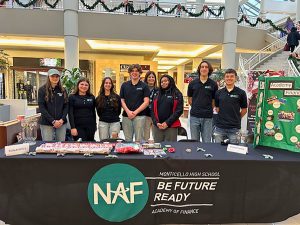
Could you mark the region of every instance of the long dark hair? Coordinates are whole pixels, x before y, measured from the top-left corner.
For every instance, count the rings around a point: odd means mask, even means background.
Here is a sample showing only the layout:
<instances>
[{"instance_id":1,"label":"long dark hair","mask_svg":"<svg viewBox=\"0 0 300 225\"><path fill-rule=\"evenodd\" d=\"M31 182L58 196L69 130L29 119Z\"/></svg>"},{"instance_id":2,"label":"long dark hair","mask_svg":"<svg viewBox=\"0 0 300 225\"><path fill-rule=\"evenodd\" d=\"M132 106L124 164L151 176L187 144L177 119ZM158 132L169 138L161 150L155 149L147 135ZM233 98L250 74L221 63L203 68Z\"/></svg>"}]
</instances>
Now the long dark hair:
<instances>
[{"instance_id":1,"label":"long dark hair","mask_svg":"<svg viewBox=\"0 0 300 225\"><path fill-rule=\"evenodd\" d=\"M96 99L96 107L98 111L102 111L105 105L105 92L104 85L106 80L110 80L111 84L110 94L109 97L110 97L112 101L112 105L115 110L117 111L119 106L119 102L117 96L117 95L114 90L114 85L112 79L109 77L105 77L102 81L102 83L100 89L100 90Z\"/></svg>"},{"instance_id":2,"label":"long dark hair","mask_svg":"<svg viewBox=\"0 0 300 225\"><path fill-rule=\"evenodd\" d=\"M146 83L148 86L148 80L147 80L150 75L153 75L155 79L154 86L154 88L157 88L157 79L156 75L154 71L148 71L145 76L144 83Z\"/></svg>"},{"instance_id":3,"label":"long dark hair","mask_svg":"<svg viewBox=\"0 0 300 225\"><path fill-rule=\"evenodd\" d=\"M45 86L46 90L45 97L45 101L47 102L51 101L53 97L53 93L51 83L49 77L50 76L48 76ZM58 83L57 86L63 94L64 96L64 102L66 103L68 100L67 92L66 92L61 83L61 82L60 78Z\"/></svg>"},{"instance_id":4,"label":"long dark hair","mask_svg":"<svg viewBox=\"0 0 300 225\"><path fill-rule=\"evenodd\" d=\"M83 77L79 79L75 88L73 92L74 95L78 95L79 93L79 88L78 88L80 83L83 82L87 82L89 86L88 90L87 90L86 94L90 96L91 94L92 96L90 89L90 82L88 78L84 77Z\"/></svg>"},{"instance_id":5,"label":"long dark hair","mask_svg":"<svg viewBox=\"0 0 300 225\"><path fill-rule=\"evenodd\" d=\"M162 75L159 82L159 92L161 92L165 90L165 88L164 90L161 86L161 81L165 76L169 81L169 85L167 89L171 91L172 95L174 95L176 91L179 92L180 92L176 85L174 80L173 77L169 76L171 75L164 74L166 75Z\"/></svg>"}]
</instances>

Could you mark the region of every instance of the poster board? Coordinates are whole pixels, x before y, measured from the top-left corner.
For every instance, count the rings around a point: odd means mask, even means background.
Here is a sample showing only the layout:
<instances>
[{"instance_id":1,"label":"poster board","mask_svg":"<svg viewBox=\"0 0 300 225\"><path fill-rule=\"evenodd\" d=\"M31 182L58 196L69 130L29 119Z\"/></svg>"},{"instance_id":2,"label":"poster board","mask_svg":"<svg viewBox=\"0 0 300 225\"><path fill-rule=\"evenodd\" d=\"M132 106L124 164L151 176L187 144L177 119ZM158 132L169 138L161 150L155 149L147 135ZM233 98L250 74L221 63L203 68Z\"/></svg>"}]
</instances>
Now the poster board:
<instances>
[{"instance_id":1,"label":"poster board","mask_svg":"<svg viewBox=\"0 0 300 225\"><path fill-rule=\"evenodd\" d=\"M260 145L278 148L295 152L300 152L300 77L262 77L259 78L259 86L255 126L254 146Z\"/></svg>"}]
</instances>

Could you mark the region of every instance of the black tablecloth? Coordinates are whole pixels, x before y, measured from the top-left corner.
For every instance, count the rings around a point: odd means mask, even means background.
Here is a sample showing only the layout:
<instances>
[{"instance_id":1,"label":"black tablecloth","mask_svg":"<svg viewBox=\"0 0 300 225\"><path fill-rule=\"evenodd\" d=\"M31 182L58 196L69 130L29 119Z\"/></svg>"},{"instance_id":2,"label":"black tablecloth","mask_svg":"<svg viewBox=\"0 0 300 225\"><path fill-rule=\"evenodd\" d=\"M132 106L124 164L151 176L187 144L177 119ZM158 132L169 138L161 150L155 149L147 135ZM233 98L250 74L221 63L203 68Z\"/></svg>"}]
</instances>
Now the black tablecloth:
<instances>
[{"instance_id":1,"label":"black tablecloth","mask_svg":"<svg viewBox=\"0 0 300 225\"><path fill-rule=\"evenodd\" d=\"M282 221L293 215L300 213L300 196L298 192L300 185L300 154L277 149L265 148L249 149L249 153L245 155L227 152L226 147L216 144L209 144L177 142L179 143L168 143L177 149L175 153L169 153L162 158L156 158L140 154L134 155L120 155L115 159L108 159L101 155L90 157L85 157L81 155L67 155L63 157L47 154L40 154L36 156L21 156L5 157L2 149L0 153L0 220L13 225L44 225L62 224L67 225L81 224L85 225L104 224L112 224L96 215L89 204L87 196L87 188L91 178L102 167L115 163L122 163L130 165L138 169L146 177L150 191L148 201L143 210L133 218L126 220L121 224L151 224L214 223L265 223ZM203 179L217 179L217 184L215 190L189 190L190 195L186 202L179 207L169 206L179 204L182 202L159 201L155 200L155 194L162 191L158 187L159 182L186 182L195 181L195 177ZM273 155L273 159L264 159L263 154ZM174 208L182 210L182 214L171 212ZM206 203L210 206L195 206L196 203ZM197 147L205 148L206 152L196 151ZM168 194L177 194L175 190L170 191L164 190ZM206 158L204 154L210 154L214 157ZM191 153L186 152L187 147L191 149ZM194 213L186 214L190 209Z\"/></svg>"}]
</instances>

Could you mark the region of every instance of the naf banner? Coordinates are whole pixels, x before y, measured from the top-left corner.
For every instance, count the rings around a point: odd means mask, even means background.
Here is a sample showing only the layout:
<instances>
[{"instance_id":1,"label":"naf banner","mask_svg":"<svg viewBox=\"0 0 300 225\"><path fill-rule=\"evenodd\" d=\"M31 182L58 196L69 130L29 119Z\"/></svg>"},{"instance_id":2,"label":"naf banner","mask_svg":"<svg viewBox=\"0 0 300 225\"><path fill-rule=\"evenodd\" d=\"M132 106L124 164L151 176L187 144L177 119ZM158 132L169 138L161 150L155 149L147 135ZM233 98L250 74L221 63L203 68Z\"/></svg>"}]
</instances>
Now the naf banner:
<instances>
[{"instance_id":1,"label":"naf banner","mask_svg":"<svg viewBox=\"0 0 300 225\"><path fill-rule=\"evenodd\" d=\"M273 147L300 153L300 77L260 77L258 97L256 114L254 146L259 145Z\"/></svg>"}]
</instances>

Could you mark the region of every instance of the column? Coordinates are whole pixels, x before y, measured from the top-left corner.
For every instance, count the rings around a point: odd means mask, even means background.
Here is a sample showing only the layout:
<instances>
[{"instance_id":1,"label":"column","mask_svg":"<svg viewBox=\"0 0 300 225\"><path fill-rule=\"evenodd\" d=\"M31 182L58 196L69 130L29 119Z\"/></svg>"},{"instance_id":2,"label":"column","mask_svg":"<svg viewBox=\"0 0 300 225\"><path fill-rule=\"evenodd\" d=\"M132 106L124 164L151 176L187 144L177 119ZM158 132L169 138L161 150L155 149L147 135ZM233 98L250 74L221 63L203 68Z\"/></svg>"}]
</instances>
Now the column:
<instances>
[{"instance_id":1,"label":"column","mask_svg":"<svg viewBox=\"0 0 300 225\"><path fill-rule=\"evenodd\" d=\"M183 65L178 65L177 68L177 84L176 84L178 89L181 91L184 89L184 76L185 66ZM183 95L185 95L184 92Z\"/></svg>"},{"instance_id":2,"label":"column","mask_svg":"<svg viewBox=\"0 0 300 225\"><path fill-rule=\"evenodd\" d=\"M195 11L196 13L200 13L200 11L202 11L204 3L205 3L205 0L196 0L196 4ZM204 16L205 12L204 12L200 18L204 18Z\"/></svg>"},{"instance_id":3,"label":"column","mask_svg":"<svg viewBox=\"0 0 300 225\"><path fill-rule=\"evenodd\" d=\"M297 4L296 11L296 22L300 21L300 0L296 0L296 6Z\"/></svg>"},{"instance_id":4,"label":"column","mask_svg":"<svg viewBox=\"0 0 300 225\"><path fill-rule=\"evenodd\" d=\"M78 17L79 1L72 1L68 0L70 1L63 1L64 11L64 41L65 47L64 52L65 64L65 68L67 69L78 68L79 66L79 47L78 26Z\"/></svg>"},{"instance_id":5,"label":"column","mask_svg":"<svg viewBox=\"0 0 300 225\"><path fill-rule=\"evenodd\" d=\"M237 22L238 12L239 0L225 0L225 17L224 32L224 36L222 50L222 56L221 65L222 69L233 68L237 67L236 66L235 61L236 54L235 53L236 48L237 32Z\"/></svg>"},{"instance_id":6,"label":"column","mask_svg":"<svg viewBox=\"0 0 300 225\"><path fill-rule=\"evenodd\" d=\"M192 72L196 72L198 68L198 67L202 61L204 59L200 58L193 58L192 65Z\"/></svg>"},{"instance_id":7,"label":"column","mask_svg":"<svg viewBox=\"0 0 300 225\"><path fill-rule=\"evenodd\" d=\"M267 12L265 8L265 0L261 0L260 5L260 16L262 19L266 19L266 14Z\"/></svg>"},{"instance_id":8,"label":"column","mask_svg":"<svg viewBox=\"0 0 300 225\"><path fill-rule=\"evenodd\" d=\"M174 74L174 72L175 71L171 70L166 71L168 72L168 76L169 74L172 78Z\"/></svg>"}]
</instances>

